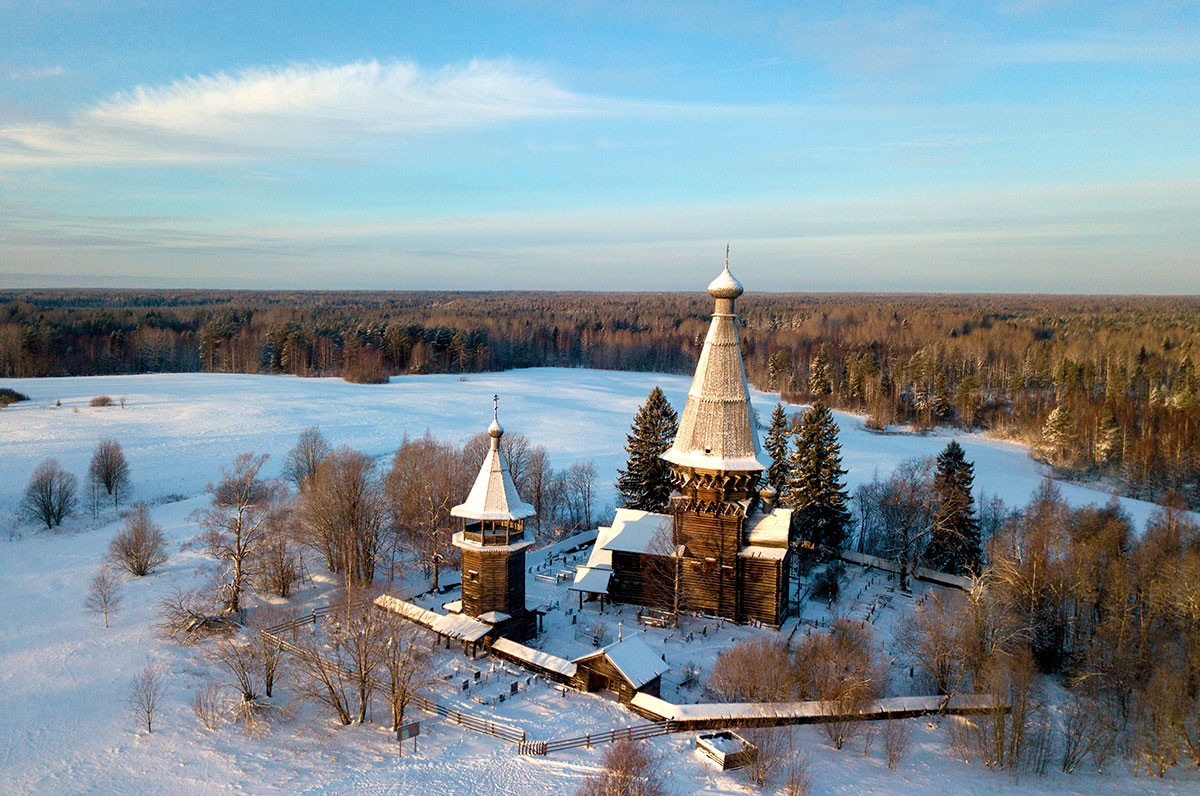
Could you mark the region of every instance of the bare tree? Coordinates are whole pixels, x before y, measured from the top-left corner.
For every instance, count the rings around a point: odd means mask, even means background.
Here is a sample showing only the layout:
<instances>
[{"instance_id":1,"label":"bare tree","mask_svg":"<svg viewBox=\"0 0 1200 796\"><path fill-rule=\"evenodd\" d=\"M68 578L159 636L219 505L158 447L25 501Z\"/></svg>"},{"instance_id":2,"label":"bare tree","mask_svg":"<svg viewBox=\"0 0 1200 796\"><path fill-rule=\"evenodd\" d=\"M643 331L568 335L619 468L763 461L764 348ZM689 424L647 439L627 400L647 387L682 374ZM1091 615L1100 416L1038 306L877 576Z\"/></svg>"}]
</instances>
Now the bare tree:
<instances>
[{"instance_id":1,"label":"bare tree","mask_svg":"<svg viewBox=\"0 0 1200 796\"><path fill-rule=\"evenodd\" d=\"M795 685L792 675L792 665L784 640L775 638L760 637L739 642L720 653L706 683L707 688L722 701L774 702L787 700L794 695Z\"/></svg>"},{"instance_id":2,"label":"bare tree","mask_svg":"<svg viewBox=\"0 0 1200 796\"><path fill-rule=\"evenodd\" d=\"M224 669L229 675L240 696L243 703L254 703L258 698L258 674L260 666L257 646L237 637L228 637L219 640L211 651L209 656L212 663Z\"/></svg>"},{"instance_id":3,"label":"bare tree","mask_svg":"<svg viewBox=\"0 0 1200 796\"><path fill-rule=\"evenodd\" d=\"M282 642L276 634L267 632L268 628L282 624L294 618L295 611L267 607L256 612L254 620L249 623L257 650L256 654L262 668L264 692L269 699L272 695L275 680L284 663Z\"/></svg>"},{"instance_id":4,"label":"bare tree","mask_svg":"<svg viewBox=\"0 0 1200 796\"><path fill-rule=\"evenodd\" d=\"M34 521L44 523L48 531L59 525L72 512L76 504L77 482L75 476L62 470L55 459L46 459L36 467L26 488L20 509L23 515Z\"/></svg>"},{"instance_id":5,"label":"bare tree","mask_svg":"<svg viewBox=\"0 0 1200 796\"><path fill-rule=\"evenodd\" d=\"M936 528L935 516L936 494L933 488L933 459L926 458L903 461L884 484L879 510L888 543L890 557L900 566L899 585L903 591L909 590L909 578L924 543Z\"/></svg>"},{"instance_id":6,"label":"bare tree","mask_svg":"<svg viewBox=\"0 0 1200 796\"><path fill-rule=\"evenodd\" d=\"M93 576L85 601L85 607L94 613L102 615L105 629L109 628L109 616L118 610L122 597L120 577L107 566L102 566L98 572Z\"/></svg>"},{"instance_id":7,"label":"bare tree","mask_svg":"<svg viewBox=\"0 0 1200 796\"><path fill-rule=\"evenodd\" d=\"M283 476L294 484L299 492L306 490L322 462L333 450L317 426L310 426L303 429L296 444L289 452L284 461Z\"/></svg>"},{"instance_id":8,"label":"bare tree","mask_svg":"<svg viewBox=\"0 0 1200 796\"><path fill-rule=\"evenodd\" d=\"M416 698L420 697L433 682L429 649L417 628L409 623L393 622L388 623L385 633L382 668L386 676L387 696L392 714L392 729L396 730L403 724L408 707Z\"/></svg>"},{"instance_id":9,"label":"bare tree","mask_svg":"<svg viewBox=\"0 0 1200 796\"><path fill-rule=\"evenodd\" d=\"M148 575L167 561L166 549L167 543L160 526L153 521L148 507L143 503L137 503L126 516L125 528L110 540L108 559L135 577Z\"/></svg>"},{"instance_id":10,"label":"bare tree","mask_svg":"<svg viewBox=\"0 0 1200 796\"><path fill-rule=\"evenodd\" d=\"M894 719L883 722L883 726L881 731L883 747L887 761L888 769L895 770L907 751L912 735L912 723L906 720Z\"/></svg>"},{"instance_id":11,"label":"bare tree","mask_svg":"<svg viewBox=\"0 0 1200 796\"><path fill-rule=\"evenodd\" d=\"M648 555L645 560L649 563L647 575L648 596L653 604L662 607L670 614L673 626L678 626L680 614L685 610L684 565L683 546L675 544L673 524L670 519L664 519L652 537L647 548Z\"/></svg>"},{"instance_id":12,"label":"bare tree","mask_svg":"<svg viewBox=\"0 0 1200 796\"><path fill-rule=\"evenodd\" d=\"M307 537L326 557L332 571L342 573L348 589L358 589L373 582L378 553L379 535L385 520L385 503L373 461L366 455L343 446L325 457L301 497L300 517Z\"/></svg>"},{"instance_id":13,"label":"bare tree","mask_svg":"<svg viewBox=\"0 0 1200 796\"><path fill-rule=\"evenodd\" d=\"M568 469L566 474L571 521L575 528L585 530L591 528L594 511L594 494L596 474L596 466L592 460L581 462L575 462Z\"/></svg>"},{"instance_id":14,"label":"bare tree","mask_svg":"<svg viewBox=\"0 0 1200 796\"><path fill-rule=\"evenodd\" d=\"M197 519L203 530L199 540L206 550L222 567L221 599L228 612L241 616L243 608L242 598L259 550L267 534L272 515L279 510L279 488L276 483L259 477L268 456L245 453L235 457L232 470L222 470L223 478L216 484L207 486L212 498L212 506L197 512Z\"/></svg>"},{"instance_id":15,"label":"bare tree","mask_svg":"<svg viewBox=\"0 0 1200 796\"><path fill-rule=\"evenodd\" d=\"M269 515L253 567L257 575L260 588L281 598L290 598L293 589L303 576L304 561L295 541L296 536L294 503L287 500L281 500L276 511Z\"/></svg>"},{"instance_id":16,"label":"bare tree","mask_svg":"<svg viewBox=\"0 0 1200 796\"><path fill-rule=\"evenodd\" d=\"M1166 770L1177 763L1185 708L1184 702L1187 686L1176 666L1162 662L1155 669L1145 684L1140 688L1135 701L1135 724L1134 742L1139 759L1145 762L1151 773L1161 778L1165 775Z\"/></svg>"},{"instance_id":17,"label":"bare tree","mask_svg":"<svg viewBox=\"0 0 1200 796\"><path fill-rule=\"evenodd\" d=\"M151 733L155 716L165 694L165 678L158 664L149 663L132 680L129 687L126 702L132 716L139 727L144 726L147 733Z\"/></svg>"},{"instance_id":18,"label":"bare tree","mask_svg":"<svg viewBox=\"0 0 1200 796\"><path fill-rule=\"evenodd\" d=\"M206 729L211 731L216 729L220 722L222 710L221 685L214 680L207 680L196 688L191 706L194 714L200 722Z\"/></svg>"},{"instance_id":19,"label":"bare tree","mask_svg":"<svg viewBox=\"0 0 1200 796\"><path fill-rule=\"evenodd\" d=\"M961 596L937 590L902 620L896 636L899 649L927 674L933 682L938 694L950 694L956 692L964 675L964 639L966 619L964 601Z\"/></svg>"},{"instance_id":20,"label":"bare tree","mask_svg":"<svg viewBox=\"0 0 1200 796\"><path fill-rule=\"evenodd\" d=\"M976 692L995 695L1005 702L1007 706L979 714L972 718L950 725L960 737L951 739L965 759L976 758L990 768L1014 768L1025 762L1031 733L1042 720L1045 707L1039 683L1039 674L1028 651L1023 650L1012 653L995 652L975 678Z\"/></svg>"},{"instance_id":21,"label":"bare tree","mask_svg":"<svg viewBox=\"0 0 1200 796\"><path fill-rule=\"evenodd\" d=\"M130 486L130 467L120 445L116 440L106 438L101 440L94 452L89 466L88 477L91 483L103 488L103 492L113 504L114 508L118 507L121 500L126 496Z\"/></svg>"},{"instance_id":22,"label":"bare tree","mask_svg":"<svg viewBox=\"0 0 1200 796\"><path fill-rule=\"evenodd\" d=\"M549 454L544 445L537 445L530 448L523 482L517 484L518 490L534 508L536 513L534 519L538 535L542 532L543 513L546 509L546 494L552 474L552 470L549 464Z\"/></svg>"},{"instance_id":23,"label":"bare tree","mask_svg":"<svg viewBox=\"0 0 1200 796\"><path fill-rule=\"evenodd\" d=\"M800 680L800 691L806 698L820 700L824 713L822 728L838 750L861 729L860 713L877 697L886 678L876 659L870 630L848 619L837 619L829 633L808 635L796 649L794 666Z\"/></svg>"},{"instance_id":24,"label":"bare tree","mask_svg":"<svg viewBox=\"0 0 1200 796\"><path fill-rule=\"evenodd\" d=\"M214 616L211 611L212 603L209 598L195 590L189 591L177 589L160 600L160 619L157 627L166 635L186 644L201 636L236 632L238 625L226 616Z\"/></svg>"},{"instance_id":25,"label":"bare tree","mask_svg":"<svg viewBox=\"0 0 1200 796\"><path fill-rule=\"evenodd\" d=\"M744 769L747 778L760 788L769 785L786 761L786 751L787 729L780 727L760 727L740 730L740 734L756 747L757 751L751 762Z\"/></svg>"},{"instance_id":26,"label":"bare tree","mask_svg":"<svg viewBox=\"0 0 1200 796\"><path fill-rule=\"evenodd\" d=\"M338 645L325 646L314 626L312 633L300 633L294 641L300 651L295 658L296 665L295 670L297 691L302 698L327 708L340 725L349 725L352 720L350 704L350 680L349 667Z\"/></svg>"},{"instance_id":27,"label":"bare tree","mask_svg":"<svg viewBox=\"0 0 1200 796\"><path fill-rule=\"evenodd\" d=\"M358 698L357 723L365 723L376 681L376 676L384 660L386 651L385 622L367 603L367 607L351 607L348 603L344 612L340 617L329 622L328 633L334 646L338 648L348 667L349 680Z\"/></svg>"},{"instance_id":28,"label":"bare tree","mask_svg":"<svg viewBox=\"0 0 1200 796\"><path fill-rule=\"evenodd\" d=\"M607 746L602 756L603 769L598 775L586 781L577 792L578 796L667 796L666 774L661 757L650 747L643 742L622 739Z\"/></svg>"},{"instance_id":29,"label":"bare tree","mask_svg":"<svg viewBox=\"0 0 1200 796\"><path fill-rule=\"evenodd\" d=\"M784 796L808 796L811 788L813 779L810 764L807 757L800 753L795 753L788 758L784 765Z\"/></svg>"},{"instance_id":30,"label":"bare tree","mask_svg":"<svg viewBox=\"0 0 1200 796\"><path fill-rule=\"evenodd\" d=\"M439 588L440 564L451 554L450 537L451 518L449 510L467 495L471 475L468 462L470 444L462 451L427 436L419 440L407 441L396 452L385 482L388 508L394 542L404 544L417 555L431 574L433 589ZM483 457L481 452L473 461L475 468Z\"/></svg>"}]
</instances>

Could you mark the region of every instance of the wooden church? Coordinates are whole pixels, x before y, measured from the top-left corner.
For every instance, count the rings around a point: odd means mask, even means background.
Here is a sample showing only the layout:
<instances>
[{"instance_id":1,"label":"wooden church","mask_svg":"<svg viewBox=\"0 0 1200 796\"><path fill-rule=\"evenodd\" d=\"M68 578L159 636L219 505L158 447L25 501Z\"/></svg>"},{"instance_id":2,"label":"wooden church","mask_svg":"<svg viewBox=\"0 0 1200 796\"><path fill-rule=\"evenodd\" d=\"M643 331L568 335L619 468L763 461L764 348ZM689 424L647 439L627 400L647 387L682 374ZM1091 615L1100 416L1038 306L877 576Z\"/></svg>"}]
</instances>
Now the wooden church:
<instances>
[{"instance_id":1,"label":"wooden church","mask_svg":"<svg viewBox=\"0 0 1200 796\"><path fill-rule=\"evenodd\" d=\"M461 573L462 593L460 610L462 615L475 618L493 627L489 637L506 637L520 642L536 634L536 613L527 610L525 599L525 550L534 542L525 534L524 521L536 513L532 506L521 499L499 449L499 444L504 432L498 421L498 399L494 398L494 418L487 431L491 444L476 479L465 501L451 509L451 515L462 520L462 527L452 537L453 544L461 551L462 567Z\"/></svg>"},{"instance_id":2,"label":"wooden church","mask_svg":"<svg viewBox=\"0 0 1200 796\"><path fill-rule=\"evenodd\" d=\"M724 271L707 287L716 304L672 447L661 457L671 464L675 486L666 515L620 508L611 527L602 527L587 565L577 570L573 590L623 603L665 607L675 602L685 610L742 623L756 621L779 627L789 610L789 573L793 534L791 510L777 506L774 489L758 485L768 462L761 451L742 361L734 303L744 290L730 272L727 259Z\"/></svg>"}]
</instances>

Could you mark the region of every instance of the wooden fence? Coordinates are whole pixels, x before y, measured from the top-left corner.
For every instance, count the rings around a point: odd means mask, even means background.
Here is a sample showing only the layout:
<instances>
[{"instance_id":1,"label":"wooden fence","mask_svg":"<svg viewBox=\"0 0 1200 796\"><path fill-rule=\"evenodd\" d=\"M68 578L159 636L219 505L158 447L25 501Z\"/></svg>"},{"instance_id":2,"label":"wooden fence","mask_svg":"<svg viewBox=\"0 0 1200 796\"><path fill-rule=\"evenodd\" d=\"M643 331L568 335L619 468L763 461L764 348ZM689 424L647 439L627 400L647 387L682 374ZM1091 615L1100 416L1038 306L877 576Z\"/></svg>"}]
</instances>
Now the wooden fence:
<instances>
[{"instance_id":1,"label":"wooden fence","mask_svg":"<svg viewBox=\"0 0 1200 796\"><path fill-rule=\"evenodd\" d=\"M523 752L527 754L546 754L559 751L605 743L609 743L624 739L639 740L668 734L676 731L674 723L666 721L621 728L573 737L540 742L540 751Z\"/></svg>"}]
</instances>

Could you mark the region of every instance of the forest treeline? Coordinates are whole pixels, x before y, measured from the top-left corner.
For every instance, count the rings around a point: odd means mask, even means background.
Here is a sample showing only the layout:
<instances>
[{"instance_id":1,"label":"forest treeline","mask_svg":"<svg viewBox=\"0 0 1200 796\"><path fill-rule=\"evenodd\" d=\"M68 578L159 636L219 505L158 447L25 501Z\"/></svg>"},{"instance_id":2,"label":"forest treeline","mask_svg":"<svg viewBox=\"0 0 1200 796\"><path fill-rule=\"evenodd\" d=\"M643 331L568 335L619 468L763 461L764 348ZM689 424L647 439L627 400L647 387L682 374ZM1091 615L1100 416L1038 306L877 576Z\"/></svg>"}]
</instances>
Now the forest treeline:
<instances>
[{"instance_id":1,"label":"forest treeline","mask_svg":"<svg viewBox=\"0 0 1200 796\"><path fill-rule=\"evenodd\" d=\"M1200 297L1166 297L828 294L749 294L739 303L746 374L752 383L792 401L819 398L832 407L867 413L876 428L898 423L979 428L1030 443L1044 460L1065 471L1106 478L1127 494L1150 499L1174 490L1192 507L1200 506L1200 379L1196 372L1200 327ZM708 323L712 300L705 293L451 292L379 292L27 290L0 292L0 377L191 371L333 375L369 383L402 373L465 372L536 366L556 366L691 373Z\"/></svg>"}]
</instances>

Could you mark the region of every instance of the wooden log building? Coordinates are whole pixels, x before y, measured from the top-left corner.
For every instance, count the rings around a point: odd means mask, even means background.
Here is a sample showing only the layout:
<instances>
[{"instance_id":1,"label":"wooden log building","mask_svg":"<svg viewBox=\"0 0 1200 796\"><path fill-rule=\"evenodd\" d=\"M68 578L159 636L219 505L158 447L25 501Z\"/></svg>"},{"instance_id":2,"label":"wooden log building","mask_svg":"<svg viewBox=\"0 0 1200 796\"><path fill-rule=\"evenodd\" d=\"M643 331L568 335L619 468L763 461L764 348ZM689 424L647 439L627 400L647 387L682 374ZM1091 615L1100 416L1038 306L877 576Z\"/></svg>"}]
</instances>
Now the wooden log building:
<instances>
[{"instance_id":1,"label":"wooden log building","mask_svg":"<svg viewBox=\"0 0 1200 796\"><path fill-rule=\"evenodd\" d=\"M760 447L741 356L734 303L744 290L730 272L727 259L724 271L707 287L716 304L674 443L662 458L670 463L677 490L671 496L667 515L619 509L611 527L601 529L587 566L581 567L572 589L591 596L606 596L616 602L662 607L678 604L685 610L736 621L781 625L789 610L789 575L795 532L790 509L779 508L773 488L759 488L760 477L768 462Z\"/></svg>"}]
</instances>

